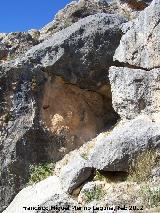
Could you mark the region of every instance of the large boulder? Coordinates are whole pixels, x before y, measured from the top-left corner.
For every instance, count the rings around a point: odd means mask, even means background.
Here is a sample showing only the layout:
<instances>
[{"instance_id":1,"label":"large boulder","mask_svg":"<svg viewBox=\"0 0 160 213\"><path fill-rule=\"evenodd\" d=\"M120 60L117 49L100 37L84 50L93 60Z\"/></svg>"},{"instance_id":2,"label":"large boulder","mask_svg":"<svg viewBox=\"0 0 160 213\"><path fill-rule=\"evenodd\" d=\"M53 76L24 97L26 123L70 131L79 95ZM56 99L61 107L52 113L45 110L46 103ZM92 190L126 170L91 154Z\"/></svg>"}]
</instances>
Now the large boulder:
<instances>
[{"instance_id":1,"label":"large boulder","mask_svg":"<svg viewBox=\"0 0 160 213\"><path fill-rule=\"evenodd\" d=\"M94 89L106 83L108 79L107 72L110 66L114 65L113 60L113 56L117 47L118 47L121 36L120 26L125 20L121 17L117 15L100 13L98 14L89 16L85 18L80 20L74 24L67 28L53 35L51 38L32 48L26 53L24 58L20 62L20 64L32 63L32 65L36 64L43 68L43 70L47 71L53 74L58 75L64 78L64 80L70 82L70 83L79 85L81 87L89 89Z\"/></svg>"},{"instance_id":2,"label":"large boulder","mask_svg":"<svg viewBox=\"0 0 160 213\"><path fill-rule=\"evenodd\" d=\"M154 122L147 116L140 116L130 121L128 121L121 125L114 128L112 132L105 138L97 142L94 148L89 157L90 162L92 167L100 170L109 171L120 171L127 172L132 162L136 159L137 155L149 149L153 149L160 148L160 133L159 122Z\"/></svg>"},{"instance_id":3,"label":"large boulder","mask_svg":"<svg viewBox=\"0 0 160 213\"><path fill-rule=\"evenodd\" d=\"M160 1L158 0L153 0L153 1L150 6L140 13L137 19L133 20L133 21L128 30L123 36L121 40L120 44L116 51L114 56L114 60L116 60L124 64L126 64L126 66L130 65L135 68L142 68L147 69L149 70L160 66L160 38L159 34L160 30Z\"/></svg>"},{"instance_id":4,"label":"large boulder","mask_svg":"<svg viewBox=\"0 0 160 213\"><path fill-rule=\"evenodd\" d=\"M52 209L53 208L57 206L62 208L59 212L71 212L73 211L69 211L68 206L71 207L71 205L78 205L75 201L64 193L61 187L60 183L59 178L55 176L52 176L32 186L29 186L25 188L17 194L17 195L13 201L5 211L2 212L7 213L15 213L15 212L19 213L23 213L27 211L27 210L31 212L32 213L48 212L52 212L56 210ZM66 210L63 210L63 208L66 208Z\"/></svg>"},{"instance_id":5,"label":"large boulder","mask_svg":"<svg viewBox=\"0 0 160 213\"><path fill-rule=\"evenodd\" d=\"M94 143L89 143L85 145L78 150L73 152L68 161L66 158L65 161L67 160L67 164L62 167L59 174L62 186L64 190L70 193L74 193L74 190L85 183L87 179L92 178L94 174L94 170L102 170L108 172L128 172L130 167L135 161L138 155L148 150L160 150L160 134L159 121L153 121L149 116L145 115L141 115L130 121L124 121L120 123L109 133L100 134L98 137L94 139Z\"/></svg>"},{"instance_id":6,"label":"large boulder","mask_svg":"<svg viewBox=\"0 0 160 213\"><path fill-rule=\"evenodd\" d=\"M109 72L109 76L111 85L112 95L112 100L113 106L115 110L120 116L122 119L127 118L131 119L135 117L141 113L144 113L149 115L157 113L160 113L160 69L154 69L148 72L144 70L121 67L111 67Z\"/></svg>"}]
</instances>

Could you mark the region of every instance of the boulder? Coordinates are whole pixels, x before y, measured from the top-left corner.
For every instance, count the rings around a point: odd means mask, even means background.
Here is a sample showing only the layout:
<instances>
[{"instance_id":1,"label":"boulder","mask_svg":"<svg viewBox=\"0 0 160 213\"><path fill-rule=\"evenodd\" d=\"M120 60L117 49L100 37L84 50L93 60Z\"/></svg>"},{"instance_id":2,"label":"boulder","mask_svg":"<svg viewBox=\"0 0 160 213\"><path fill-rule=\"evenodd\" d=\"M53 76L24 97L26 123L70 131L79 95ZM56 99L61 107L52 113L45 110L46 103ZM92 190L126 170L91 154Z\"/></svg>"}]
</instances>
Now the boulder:
<instances>
[{"instance_id":1,"label":"boulder","mask_svg":"<svg viewBox=\"0 0 160 213\"><path fill-rule=\"evenodd\" d=\"M136 159L137 155L144 151L148 149L156 149L160 148L160 133L159 122L154 122L147 116L139 116L134 119L130 121L128 121L123 124L117 126L113 130L106 138L101 140L97 142L92 152L88 158L92 167L100 170L109 171L120 171L127 172L132 162Z\"/></svg>"},{"instance_id":2,"label":"boulder","mask_svg":"<svg viewBox=\"0 0 160 213\"><path fill-rule=\"evenodd\" d=\"M120 116L123 119L128 118L126 119L131 119L142 113L145 114L152 115L150 114L160 113L160 69L154 69L148 72L144 70L140 69L135 69L124 67L111 67L109 72L109 76L111 85L112 95L112 100L113 106L115 110Z\"/></svg>"},{"instance_id":3,"label":"boulder","mask_svg":"<svg viewBox=\"0 0 160 213\"><path fill-rule=\"evenodd\" d=\"M29 186L20 191L6 210L3 211L3 213L16 213L14 212L22 213L26 212L28 210L32 213L42 213L47 211L48 212L54 212L52 211L51 210L51 206L53 207L57 205L59 207L64 207L68 208L68 204L70 207L72 203L72 205L76 205L76 202L74 201L65 194L62 190L60 183L59 178L55 176L52 176L32 186ZM70 210L66 211L63 210L58 212L71 212L69 211Z\"/></svg>"},{"instance_id":4,"label":"boulder","mask_svg":"<svg viewBox=\"0 0 160 213\"><path fill-rule=\"evenodd\" d=\"M160 38L159 34L160 30L160 0L153 0L149 7L147 7L144 11L140 12L140 13L137 19L133 20L132 25L128 31L123 35L119 46L116 51L114 56L114 60L116 60L124 64L133 66L133 68L142 68L148 70L155 68L160 67Z\"/></svg>"},{"instance_id":5,"label":"boulder","mask_svg":"<svg viewBox=\"0 0 160 213\"><path fill-rule=\"evenodd\" d=\"M72 193L74 189L78 188L82 184L90 177L91 177L92 173L92 168L90 168L88 167L88 163L86 159L78 153L77 153L73 155L73 156L67 164L67 165L63 167L61 171L59 176L60 178L63 190L67 192Z\"/></svg>"},{"instance_id":6,"label":"boulder","mask_svg":"<svg viewBox=\"0 0 160 213\"><path fill-rule=\"evenodd\" d=\"M110 133L105 135L99 136L95 139L96 141L94 146L88 153L88 155L83 155L82 151L74 152L67 165L62 168L60 172L60 177L63 189L70 193L84 183L85 183L88 178L93 176L94 169L115 172L127 172L134 161L140 153L144 152L149 149L156 150L160 148L160 133L159 122L153 122L151 118L146 115L141 115L132 120L128 121L122 122L115 127Z\"/></svg>"},{"instance_id":7,"label":"boulder","mask_svg":"<svg viewBox=\"0 0 160 213\"><path fill-rule=\"evenodd\" d=\"M100 13L98 14L89 16L85 18L80 20L74 24L67 28L53 35L52 37L38 45L30 49L19 63L22 64L26 64L39 65L44 70L49 72L49 73L61 76L64 80L73 84L76 84L82 88L93 89L105 84L108 80L107 73L110 66L114 65L113 61L112 59L116 49L118 47L121 36L120 26L125 20L117 15Z\"/></svg>"}]
</instances>

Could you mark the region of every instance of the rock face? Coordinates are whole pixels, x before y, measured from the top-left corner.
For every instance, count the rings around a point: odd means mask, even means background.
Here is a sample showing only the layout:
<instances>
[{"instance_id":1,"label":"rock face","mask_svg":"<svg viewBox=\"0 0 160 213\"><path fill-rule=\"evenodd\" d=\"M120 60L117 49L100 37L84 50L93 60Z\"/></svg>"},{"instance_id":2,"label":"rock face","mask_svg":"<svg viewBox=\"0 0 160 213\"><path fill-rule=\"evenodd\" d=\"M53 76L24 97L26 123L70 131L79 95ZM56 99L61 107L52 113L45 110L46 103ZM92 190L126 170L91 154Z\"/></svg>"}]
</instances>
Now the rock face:
<instances>
[{"instance_id":1,"label":"rock face","mask_svg":"<svg viewBox=\"0 0 160 213\"><path fill-rule=\"evenodd\" d=\"M37 38L33 36L29 33L24 33L18 32L20 33L12 33L6 34L1 37L0 36L0 41L2 46L0 46L0 52L4 51L3 52L3 55L1 52L0 57L0 62L8 60L12 60L18 57L23 54L29 49L33 46L38 44L39 43L38 38Z\"/></svg>"},{"instance_id":2,"label":"rock face","mask_svg":"<svg viewBox=\"0 0 160 213\"><path fill-rule=\"evenodd\" d=\"M110 66L113 65L113 56L117 47L118 47L121 36L120 26L124 21L124 19L116 15L99 13L95 15L89 16L81 20L69 27L57 33L51 38L36 46L27 52L24 58L20 63L28 63L37 64L41 66L44 70L54 74L62 76L64 80L73 84L76 84L83 88L94 89L107 82L107 71Z\"/></svg>"},{"instance_id":3,"label":"rock face","mask_svg":"<svg viewBox=\"0 0 160 213\"><path fill-rule=\"evenodd\" d=\"M32 209L31 212L44 213L42 206L69 205L74 206L79 204L73 199L78 198L79 191L85 197L89 196L89 200L94 197L94 201L90 202L91 206L105 203L119 205L119 201L106 196L106 200L101 197L102 193L95 186L94 178L100 175L96 172L110 172L114 174L129 173L129 169L139 155L148 151L159 152L160 146L160 44L159 38L160 24L160 0L154 0L150 5L150 1L123 1L117 0L116 3L103 0L81 0L72 2L57 14L54 20L41 30L31 30L25 33L0 34L0 212L9 213L15 212L20 213L26 212L24 206L35 206L39 205L39 209ZM29 180L31 166L43 163L58 162L54 171L54 176L47 179L35 185L23 189ZM155 183L158 179L157 175L159 170L159 163L152 170L152 177ZM76 212L76 209L62 209L59 212ZM101 191L105 182L100 181ZM88 190L86 195L81 188ZM89 181L93 181L93 184L85 184ZM124 200L129 191L125 191ZM71 198L69 193L76 197ZM115 124L119 118L119 123ZM47 211L52 213L51 209ZM82 213L84 209L80 209Z\"/></svg>"},{"instance_id":4,"label":"rock face","mask_svg":"<svg viewBox=\"0 0 160 213\"><path fill-rule=\"evenodd\" d=\"M17 43L17 52L12 53L16 60L9 59L1 61L0 68L0 80L2 83L0 94L1 104L0 124L1 128L0 134L1 150L0 148L1 178L0 190L1 196L0 205L3 208L12 200L14 195L21 189L28 180L29 176L29 168L31 164L37 164L51 160L56 161L60 159L71 150L82 145L85 141L89 140L107 126L111 126L117 119L117 115L112 107L112 100L110 86L108 78L108 70L110 65L114 65L112 59L121 37L120 24L125 20L117 15L108 15L103 13L84 18L71 26L57 33L47 40L25 52L30 47L26 45L24 50L20 40L16 40L16 35L25 40L22 34L2 35L3 43L7 35L8 37L7 43L13 40ZM31 38L37 39L37 32L33 31L26 34ZM25 39L29 42L30 46L30 40ZM8 53L10 55L10 48ZM8 185L7 179L10 183Z\"/></svg>"},{"instance_id":5,"label":"rock face","mask_svg":"<svg viewBox=\"0 0 160 213\"><path fill-rule=\"evenodd\" d=\"M116 51L113 59L123 63L128 64L134 67L139 68L147 69L149 70L160 66L160 43L159 38L160 38L159 34L160 30L160 19L159 21L160 13L160 1L158 0L154 0L149 7L148 7L143 11L140 14L137 19L135 19L125 35L122 38L119 46Z\"/></svg>"},{"instance_id":6,"label":"rock face","mask_svg":"<svg viewBox=\"0 0 160 213\"><path fill-rule=\"evenodd\" d=\"M117 14L117 15L121 14L123 16L128 20L129 19L136 18L140 11L147 7L152 0L114 0L116 1L108 0L79 0L77 1L73 1L67 5L64 9L60 10L56 15L53 21L52 21L41 29L40 32L39 40L41 41L46 39L53 35L55 33L65 28L70 26L74 23L85 17L99 13L113 14Z\"/></svg>"},{"instance_id":7,"label":"rock face","mask_svg":"<svg viewBox=\"0 0 160 213\"><path fill-rule=\"evenodd\" d=\"M99 93L93 91L83 90L76 86L68 84L63 80L59 76L54 78L49 78L45 84L43 92L43 97L41 103L40 114L40 118L43 128L47 129L49 134L56 136L57 144L54 139L48 148L48 154L52 160L60 159L69 150L75 149L85 142L95 137L97 133L101 131L105 126L105 124L110 122L116 115L112 108L111 101L111 97L106 97Z\"/></svg>"},{"instance_id":8,"label":"rock face","mask_svg":"<svg viewBox=\"0 0 160 213\"><path fill-rule=\"evenodd\" d=\"M110 75L109 73L112 90L113 105L115 110L121 117L122 118L131 118L129 119L136 117L138 114L143 113L150 115L155 113L159 113L160 111L160 80L159 82L160 76L160 69L154 69L148 72L144 70L138 69L125 68L119 67L121 68L115 67L111 67L110 70Z\"/></svg>"},{"instance_id":9,"label":"rock face","mask_svg":"<svg viewBox=\"0 0 160 213\"><path fill-rule=\"evenodd\" d=\"M109 11L109 7L107 1L95 0L94 1L90 0L81 0L77 1L73 1L69 4L63 9L59 11L56 15L54 20L48 24L43 28L40 31L40 40L44 40L46 38L51 36L55 33L71 25L81 19L86 17L90 15L93 15L97 13L104 13L104 12L108 13Z\"/></svg>"},{"instance_id":10,"label":"rock face","mask_svg":"<svg viewBox=\"0 0 160 213\"><path fill-rule=\"evenodd\" d=\"M109 136L104 139L98 142L89 157L92 167L102 170L107 171L128 171L129 167L131 163L136 157L136 155L148 149L154 149L160 147L160 143L159 138L160 134L159 123L155 123L147 117L141 117L136 118L132 121L130 121L119 127L115 128ZM138 131L138 136L137 134Z\"/></svg>"}]
</instances>

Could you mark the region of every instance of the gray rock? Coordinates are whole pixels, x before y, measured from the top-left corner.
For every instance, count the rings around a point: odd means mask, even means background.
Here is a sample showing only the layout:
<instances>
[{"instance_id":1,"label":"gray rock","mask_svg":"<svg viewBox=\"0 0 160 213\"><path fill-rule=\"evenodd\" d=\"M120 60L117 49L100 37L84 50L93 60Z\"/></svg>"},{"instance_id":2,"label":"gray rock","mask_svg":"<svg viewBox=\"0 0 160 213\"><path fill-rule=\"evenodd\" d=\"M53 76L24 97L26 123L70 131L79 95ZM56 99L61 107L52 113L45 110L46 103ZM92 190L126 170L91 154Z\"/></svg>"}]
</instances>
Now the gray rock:
<instances>
[{"instance_id":1,"label":"gray rock","mask_svg":"<svg viewBox=\"0 0 160 213\"><path fill-rule=\"evenodd\" d=\"M55 33L62 30L63 29L70 26L81 19L86 17L90 15L93 15L97 13L108 13L110 12L110 8L108 6L108 0L80 0L78 1L73 1L68 4L61 10L56 14L54 20L52 21L41 29L40 32L40 40L44 40L49 37L53 35Z\"/></svg>"},{"instance_id":2,"label":"gray rock","mask_svg":"<svg viewBox=\"0 0 160 213\"><path fill-rule=\"evenodd\" d=\"M29 186L20 191L9 206L8 207L3 213L16 213L14 212L22 213L26 212L28 210L32 213L36 213L35 212L39 213L46 212L48 210L47 212L54 212L56 211L51 211L51 206L56 207L56 205L59 207L68 207L68 205L76 205L77 203L70 198L62 191L60 183L59 178L55 176L52 176L32 186ZM42 208L46 208L45 212ZM66 212L64 211L58 211L61 212ZM26 209L30 207L30 211L29 209ZM69 212L69 211L65 211L67 212Z\"/></svg>"},{"instance_id":3,"label":"gray rock","mask_svg":"<svg viewBox=\"0 0 160 213\"><path fill-rule=\"evenodd\" d=\"M73 132L73 137L65 137L69 131L65 133L65 127L63 132L63 128L59 128L57 135L43 126L42 122L41 111L44 111L42 103L44 87L47 80L55 77L55 74L63 77L67 82L74 83L86 88L95 88L106 81L107 76L102 75L108 70L115 50L118 45L120 38L120 33L119 26L123 20L117 16L102 14L97 14L86 18L78 22L53 36L50 40L45 41L41 44L36 46L27 52L24 57L20 57L15 60L11 60L4 63L0 64L0 80L1 84L0 93L0 112L4 120L0 121L0 164L1 168L0 175L1 180L0 185L0 211L11 202L16 193L24 187L29 177L29 170L30 164L38 164L42 162L47 162L51 160L59 159L67 152L80 145L84 140L78 132L75 126L76 136ZM30 34L25 35L16 33L4 36L3 40L12 44L23 46L28 41L27 38L32 38ZM91 114L91 109L89 108L90 100L93 96L93 104L98 100L102 100L102 109L105 113L103 102L104 97L100 97L100 99L96 99L94 95L86 94L82 91L84 96L85 110L88 109L88 114ZM88 116L81 106L78 119L83 120L85 124L89 120ZM95 134L98 130L92 117L89 126L93 125ZM86 133L86 137L91 138L90 130L83 128ZM48 88L47 95L51 91L53 83L53 78ZM18 57L22 52L17 49L18 52L14 52L14 56ZM97 116L100 110L97 106L98 112L93 109L93 113ZM52 110L52 117L56 114L61 112ZM82 125L78 122L76 116L75 125ZM71 95L76 88L70 89ZM70 107L66 112L69 114L71 109ZM64 90L66 87L66 81L64 84ZM69 97L65 103L69 103ZM98 118L94 119L98 124ZM44 71L49 72L48 76ZM58 97L63 93L59 92ZM81 173L86 173L82 169ZM90 172L85 175L89 176ZM55 86L58 90L56 83ZM49 120L51 117L49 114ZM36 89L33 88L35 85Z\"/></svg>"},{"instance_id":4,"label":"gray rock","mask_svg":"<svg viewBox=\"0 0 160 213\"><path fill-rule=\"evenodd\" d=\"M88 164L87 160L82 157L79 153L76 154L72 157L74 158L71 158L68 164L61 170L60 177L61 182L63 190L67 192L72 193L72 191L78 187L88 179L92 174L92 168L90 168L87 166Z\"/></svg>"},{"instance_id":5,"label":"gray rock","mask_svg":"<svg viewBox=\"0 0 160 213\"><path fill-rule=\"evenodd\" d=\"M154 168L151 173L152 178L157 178L155 177L159 178L160 176L160 167L158 166Z\"/></svg>"},{"instance_id":6,"label":"gray rock","mask_svg":"<svg viewBox=\"0 0 160 213\"><path fill-rule=\"evenodd\" d=\"M0 40L0 60L2 60L6 58L8 53L8 51L7 47L3 44L2 44Z\"/></svg>"},{"instance_id":7,"label":"gray rock","mask_svg":"<svg viewBox=\"0 0 160 213\"><path fill-rule=\"evenodd\" d=\"M159 123L152 122L150 118L146 116L140 116L135 119L127 122L122 125L115 127L113 130L106 138L99 141L97 143L89 157L89 160L92 166L97 169L107 171L122 171L127 172L131 164L134 160L138 154L148 149L160 148L160 132Z\"/></svg>"},{"instance_id":8,"label":"gray rock","mask_svg":"<svg viewBox=\"0 0 160 213\"><path fill-rule=\"evenodd\" d=\"M78 204L76 200L73 199L66 194L57 194L53 195L50 199L46 199L48 200L40 206L43 207L48 207L46 208L50 210L47 211L47 213L53 213L57 212L62 213L71 213L82 212L80 211L82 207ZM46 213L46 211L47 210L40 210L35 213Z\"/></svg>"},{"instance_id":9,"label":"gray rock","mask_svg":"<svg viewBox=\"0 0 160 213\"><path fill-rule=\"evenodd\" d=\"M103 84L108 80L107 73L110 66L114 64L112 59L115 51L119 44L119 41L121 37L120 25L124 22L124 19L116 15L100 13L95 15L89 16L81 20L69 27L57 33L49 39L34 47L29 50L21 62L21 64L28 63L37 64L41 66L44 70L54 74L62 76L65 80L71 83L76 84L84 88L95 88Z\"/></svg>"},{"instance_id":10,"label":"gray rock","mask_svg":"<svg viewBox=\"0 0 160 213\"><path fill-rule=\"evenodd\" d=\"M22 69L17 66L13 68L15 62L11 61L0 66L0 80L1 84L0 93L0 111L1 115L4 119L0 125L0 180L0 211L2 211L11 201L15 195L17 193L21 190L24 185L28 181L29 171L29 165L32 163L36 163L44 160L44 147L40 141L38 145L39 149L37 150L36 136L37 134L37 120L37 106L35 97L34 97L30 87L30 83L32 78L32 72L26 72L25 68ZM39 72L40 79L42 76ZM40 134L40 127L38 131Z\"/></svg>"},{"instance_id":11,"label":"gray rock","mask_svg":"<svg viewBox=\"0 0 160 213\"><path fill-rule=\"evenodd\" d=\"M8 60L12 60L16 58L21 56L22 55L33 46L38 44L39 42L37 38L26 32L25 33L21 32L16 32L14 33L9 33L4 35L1 39L1 43L5 48L5 56L4 54L2 58L0 54L0 60L3 59L4 61Z\"/></svg>"},{"instance_id":12,"label":"gray rock","mask_svg":"<svg viewBox=\"0 0 160 213\"><path fill-rule=\"evenodd\" d=\"M153 1L150 6L140 13L137 19L133 20L132 26L122 38L119 46L116 51L113 59L123 63L131 65L138 68L151 69L158 67L160 67L160 12L160 0L153 0Z\"/></svg>"},{"instance_id":13,"label":"gray rock","mask_svg":"<svg viewBox=\"0 0 160 213\"><path fill-rule=\"evenodd\" d=\"M136 117L138 114L143 113L150 115L153 113L159 113L160 111L160 101L159 96L160 98L160 69L154 69L148 72L140 69L138 69L111 67L109 72L109 76L111 85L112 95L112 100L113 106L115 110L120 116L122 119L127 118L131 119L132 118Z\"/></svg>"}]
</instances>

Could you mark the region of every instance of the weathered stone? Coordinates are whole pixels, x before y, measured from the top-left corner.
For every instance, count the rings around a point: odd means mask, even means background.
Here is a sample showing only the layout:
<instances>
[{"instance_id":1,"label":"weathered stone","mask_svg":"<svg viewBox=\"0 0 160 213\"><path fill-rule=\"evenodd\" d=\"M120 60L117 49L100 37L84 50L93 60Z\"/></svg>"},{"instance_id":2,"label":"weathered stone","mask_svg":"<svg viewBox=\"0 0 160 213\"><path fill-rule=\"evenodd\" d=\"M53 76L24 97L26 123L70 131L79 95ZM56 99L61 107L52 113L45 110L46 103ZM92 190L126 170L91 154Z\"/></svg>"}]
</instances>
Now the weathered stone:
<instances>
[{"instance_id":1,"label":"weathered stone","mask_svg":"<svg viewBox=\"0 0 160 213\"><path fill-rule=\"evenodd\" d=\"M78 1L72 1L71 3L67 4L65 8L59 11L55 16L54 20L52 21L41 29L40 32L40 40L43 40L51 36L55 33L69 26L83 18L87 17L87 16L96 14L97 13L108 13L110 10L107 1L103 0L80 0Z\"/></svg>"},{"instance_id":2,"label":"weathered stone","mask_svg":"<svg viewBox=\"0 0 160 213\"><path fill-rule=\"evenodd\" d=\"M155 0L145 11L141 12L137 19L128 23L121 27L125 20L115 13L121 14L129 19L137 16L141 10L147 6L150 0L146 1L120 0L120 5L112 3L108 0L80 0L74 1L56 15L55 20L41 30L31 30L25 33L18 33L0 34L0 181L0 213L13 201L4 213L20 213L25 211L24 206L57 206L79 205L64 192L68 192L77 196L86 181L92 178L95 169L114 172L121 171L128 172L129 167L138 154L148 149L158 149L160 145L160 118L160 104L160 87L159 82L160 74L159 65L159 0ZM28 181L31 164L36 165L40 163L59 160L67 153L94 137L103 129L110 128L117 119L117 115L112 108L112 96L110 86L111 82L113 97L113 106L123 120L110 132L101 134L91 142L86 144L78 150L74 150L72 157L65 158L57 165L55 173L59 178L51 177L33 186L23 190L13 199L16 193L23 188ZM109 204L119 204L116 199L111 199ZM108 76L109 66L121 66L120 68L114 67L110 68L110 82ZM61 212L75 212L71 209L58 211ZM118 47L122 35L122 31L127 34L123 36L120 46ZM117 47L115 58L119 63L113 61L113 56ZM45 213L41 209L30 212ZM121 201L125 201L126 194L123 195ZM148 114L145 116L136 117L140 114ZM126 122L125 118L134 119ZM120 195L117 188L116 194Z\"/></svg>"},{"instance_id":3,"label":"weathered stone","mask_svg":"<svg viewBox=\"0 0 160 213\"><path fill-rule=\"evenodd\" d=\"M83 144L96 136L100 131L106 127L106 124L111 125L111 121L116 122L117 116L112 107L111 97L108 93L109 97L97 92L86 90L81 89L75 85L67 84L62 78L58 77L51 78L48 76L45 84L43 90L40 107L39 115L41 123L44 129L47 129L48 133L55 136L58 139L53 139L48 149L48 155L52 160L56 161L62 158L68 151L79 147Z\"/></svg>"},{"instance_id":4,"label":"weathered stone","mask_svg":"<svg viewBox=\"0 0 160 213\"><path fill-rule=\"evenodd\" d=\"M5 48L5 55L0 56L0 60L6 61L7 60L12 60L22 55L29 49L33 46L38 44L39 43L36 37L34 35L32 38L31 34L27 33L18 32L16 33L10 33L3 35L4 36L0 39L1 45L3 45Z\"/></svg>"},{"instance_id":5,"label":"weathered stone","mask_svg":"<svg viewBox=\"0 0 160 213\"><path fill-rule=\"evenodd\" d=\"M77 85L81 87L90 89L95 88L107 82L107 73L108 69L113 63L112 58L121 38L121 33L119 29L120 24L124 21L121 17L115 15L97 14L92 16L87 17L81 20L69 27L55 34L54 36L40 44L34 47L27 52L21 63L26 63L39 64L45 70L51 73L62 76L64 80Z\"/></svg>"},{"instance_id":6,"label":"weathered stone","mask_svg":"<svg viewBox=\"0 0 160 213\"><path fill-rule=\"evenodd\" d=\"M4 64L0 68L0 80L2 83L0 94L1 105L0 120L0 162L0 180L1 178L0 187L0 211L2 211L5 206L9 204L13 198L13 197L24 185L27 181L29 174L29 165L32 163L36 163L44 160L44 147L41 142L42 140L39 141L38 150L36 140L37 130L38 124L34 121L37 120L37 107L35 98L31 90L30 83L32 78L32 74L30 72L26 72L25 68L21 69L17 67L12 68L14 63L13 62L9 62ZM39 134L42 131L38 128ZM39 75L39 79L44 75Z\"/></svg>"},{"instance_id":7,"label":"weathered stone","mask_svg":"<svg viewBox=\"0 0 160 213\"><path fill-rule=\"evenodd\" d=\"M133 20L132 26L122 38L119 46L116 51L113 59L123 63L131 65L138 68L151 69L158 67L160 67L160 33L159 35L160 29L160 1L158 0L153 0L153 1L150 6L140 13L137 19Z\"/></svg>"},{"instance_id":8,"label":"weathered stone","mask_svg":"<svg viewBox=\"0 0 160 213\"><path fill-rule=\"evenodd\" d=\"M99 195L100 200L101 199L104 199L101 197L104 197L104 190L103 192L105 185L106 184L102 181L91 181L93 182L89 182L84 185L81 190L79 195L78 196L78 202L84 205L90 201L88 196L86 195L91 194L93 194L93 197L92 199L94 200L98 199L95 194L96 194L96 193L98 194L97 192L98 189ZM94 195L96 196L94 198ZM102 191L102 195L101 193ZM97 197L98 197L98 196L97 194Z\"/></svg>"},{"instance_id":9,"label":"weathered stone","mask_svg":"<svg viewBox=\"0 0 160 213\"><path fill-rule=\"evenodd\" d=\"M28 187L19 192L15 198L9 206L4 212L5 213L14 213L16 212L21 213L26 212L25 206L27 208L32 207L36 207L36 210L30 209L30 212L40 212L42 211L37 211L38 209L38 205L39 207L41 206L51 199L53 199L53 203L55 202L56 205L56 198L54 201L53 197L57 195L61 196L63 193L59 180L56 176L51 176L53 177L48 177L48 178L32 186L28 186ZM61 201L63 201L63 198L61 198Z\"/></svg>"},{"instance_id":10,"label":"weathered stone","mask_svg":"<svg viewBox=\"0 0 160 213\"><path fill-rule=\"evenodd\" d=\"M105 82L108 77L103 75L110 62L112 65L112 58L114 51L118 45L118 39L120 35L119 26L122 21L118 16L102 14L90 16L76 23L70 27L56 34L49 40L45 41L41 44L36 46L25 54L23 58L19 58L6 63L2 63L0 67L1 81L3 82L0 95L1 105L0 125L2 127L0 131L1 143L0 157L1 161L1 199L1 204L2 208L10 202L15 194L22 188L27 181L29 176L29 168L30 164L38 164L42 162L51 160L56 161L62 158L65 154L81 145L86 141L94 137L109 122L116 117L111 104L111 98L110 87L108 84L106 94L93 91L82 90L79 86L89 89L93 88L95 89ZM55 74L60 75L66 80L57 83ZM93 63L93 57L92 53L96 50L95 58L98 62ZM108 61L104 55L105 51L108 51ZM74 82L78 86L72 85L67 85ZM77 99L79 96L81 97L79 103ZM7 179L12 184L7 184ZM113 34L117 36L115 41ZM99 40L101 34L103 38ZM63 54L59 56L58 52ZM12 78L8 77L12 75Z\"/></svg>"},{"instance_id":11,"label":"weathered stone","mask_svg":"<svg viewBox=\"0 0 160 213\"><path fill-rule=\"evenodd\" d=\"M109 76L111 85L112 95L112 100L113 106L116 112L119 114L122 119L127 118L133 118L140 114L140 113L144 113L150 115L156 113L160 113L160 69L154 69L148 72L140 69L136 69L119 67L111 67L109 72Z\"/></svg>"},{"instance_id":12,"label":"weathered stone","mask_svg":"<svg viewBox=\"0 0 160 213\"><path fill-rule=\"evenodd\" d=\"M82 156L78 153L76 153L70 160L66 166L62 169L60 175L59 175L61 182L63 190L67 192L72 193L72 191L78 187L82 184L90 177L91 177L92 173L92 168L90 168L87 166L88 164L87 160Z\"/></svg>"},{"instance_id":13,"label":"weathered stone","mask_svg":"<svg viewBox=\"0 0 160 213\"><path fill-rule=\"evenodd\" d=\"M115 0L117 1L121 4L128 4L129 7L134 10L143 10L153 1L151 0Z\"/></svg>"},{"instance_id":14,"label":"weathered stone","mask_svg":"<svg viewBox=\"0 0 160 213\"><path fill-rule=\"evenodd\" d=\"M92 152L89 157L89 160L92 167L100 170L109 171L122 171L127 172L131 164L134 160L138 154L148 149L160 148L160 133L159 122L153 122L149 117L145 116L140 116L132 120L127 122L119 126L115 127L111 133L102 140L97 142Z\"/></svg>"},{"instance_id":15,"label":"weathered stone","mask_svg":"<svg viewBox=\"0 0 160 213\"><path fill-rule=\"evenodd\" d=\"M7 48L4 44L0 43L0 60L2 60L6 58L8 53L8 49Z\"/></svg>"},{"instance_id":16,"label":"weathered stone","mask_svg":"<svg viewBox=\"0 0 160 213\"><path fill-rule=\"evenodd\" d=\"M55 213L57 211L60 213L71 213L82 212L79 209L83 208L78 204L76 200L73 199L66 194L65 193L63 194L57 194L53 196L40 206L44 207L44 206L48 207L49 211L47 211L49 213ZM40 210L35 213L46 213L46 211L46 210Z\"/></svg>"}]
</instances>

